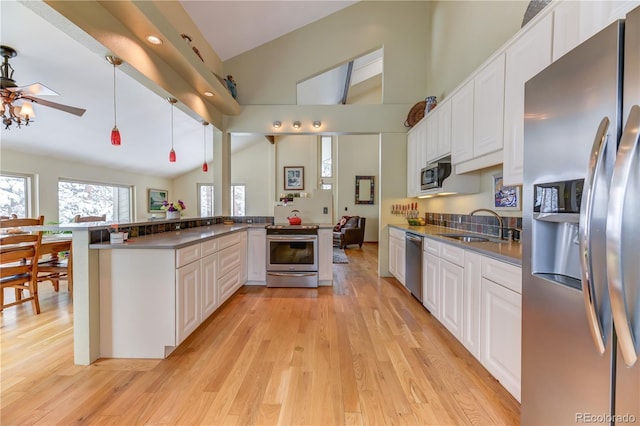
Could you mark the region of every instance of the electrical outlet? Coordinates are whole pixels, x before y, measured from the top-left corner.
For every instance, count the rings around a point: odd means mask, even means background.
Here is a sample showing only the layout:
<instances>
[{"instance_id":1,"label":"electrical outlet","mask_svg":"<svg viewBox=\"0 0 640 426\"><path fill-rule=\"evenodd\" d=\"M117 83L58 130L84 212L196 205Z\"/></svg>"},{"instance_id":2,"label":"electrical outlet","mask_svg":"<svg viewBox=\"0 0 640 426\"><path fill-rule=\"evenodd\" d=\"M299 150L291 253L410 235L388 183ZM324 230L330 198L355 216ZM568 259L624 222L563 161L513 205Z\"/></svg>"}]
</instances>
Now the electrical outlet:
<instances>
[{"instance_id":1,"label":"electrical outlet","mask_svg":"<svg viewBox=\"0 0 640 426\"><path fill-rule=\"evenodd\" d=\"M328 207L323 207L323 214L328 214Z\"/></svg>"},{"instance_id":2,"label":"electrical outlet","mask_svg":"<svg viewBox=\"0 0 640 426\"><path fill-rule=\"evenodd\" d=\"M248 224L252 224L253 222L253 220L251 219L247 219L246 223Z\"/></svg>"},{"instance_id":3,"label":"electrical outlet","mask_svg":"<svg viewBox=\"0 0 640 426\"><path fill-rule=\"evenodd\" d=\"M178 230L180 230L180 224L176 224L175 227L176 232Z\"/></svg>"}]
</instances>

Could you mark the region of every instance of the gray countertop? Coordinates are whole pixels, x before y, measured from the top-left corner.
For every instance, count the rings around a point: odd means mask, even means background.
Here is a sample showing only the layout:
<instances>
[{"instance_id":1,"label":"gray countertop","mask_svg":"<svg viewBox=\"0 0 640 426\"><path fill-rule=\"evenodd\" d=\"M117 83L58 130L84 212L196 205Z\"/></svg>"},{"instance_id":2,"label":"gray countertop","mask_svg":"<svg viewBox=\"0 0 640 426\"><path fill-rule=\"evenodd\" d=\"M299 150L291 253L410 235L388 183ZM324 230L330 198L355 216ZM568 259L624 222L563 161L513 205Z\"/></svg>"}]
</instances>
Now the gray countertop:
<instances>
[{"instance_id":1,"label":"gray countertop","mask_svg":"<svg viewBox=\"0 0 640 426\"><path fill-rule=\"evenodd\" d=\"M405 224L391 224L388 226L407 232L411 232L429 238L436 239L441 242L461 247L468 250L475 251L479 253L517 266L521 266L522 260L522 246L520 242L509 241L499 242L487 241L489 242L464 242L441 236L440 234L483 235L462 230L431 225L423 226L413 226ZM495 237L489 237L495 239Z\"/></svg>"}]
</instances>

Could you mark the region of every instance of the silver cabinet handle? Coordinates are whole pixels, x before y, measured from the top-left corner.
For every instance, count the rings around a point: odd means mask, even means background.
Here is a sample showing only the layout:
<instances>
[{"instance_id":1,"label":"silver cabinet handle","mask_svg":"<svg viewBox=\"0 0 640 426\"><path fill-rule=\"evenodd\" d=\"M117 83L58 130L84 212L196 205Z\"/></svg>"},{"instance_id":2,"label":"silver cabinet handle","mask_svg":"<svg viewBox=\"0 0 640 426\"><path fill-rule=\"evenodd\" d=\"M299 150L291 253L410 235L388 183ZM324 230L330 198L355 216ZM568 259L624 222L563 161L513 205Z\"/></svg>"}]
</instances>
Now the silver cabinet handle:
<instances>
[{"instance_id":1,"label":"silver cabinet handle","mask_svg":"<svg viewBox=\"0 0 640 426\"><path fill-rule=\"evenodd\" d=\"M599 175L602 171L603 166L604 152L607 142L607 132L609 125L609 119L605 116L599 125L592 148L589 163L589 167L584 185L584 191L580 209L579 232L579 242L582 277L581 281L589 328L596 347L600 354L605 353L605 339L602 321L597 312L597 304L591 256L591 238L590 231L596 198L595 186Z\"/></svg>"},{"instance_id":2,"label":"silver cabinet handle","mask_svg":"<svg viewBox=\"0 0 640 426\"><path fill-rule=\"evenodd\" d=\"M267 275L282 277L294 277L298 278L303 277L312 277L317 275L317 273L313 272L305 273L285 272L287 273L271 272L267 272Z\"/></svg>"},{"instance_id":3,"label":"silver cabinet handle","mask_svg":"<svg viewBox=\"0 0 640 426\"><path fill-rule=\"evenodd\" d=\"M623 253L623 238L638 238L638 226L640 226L640 187L630 188L634 172L637 186L640 166L638 147L640 135L640 109L639 105L634 105L631 109L618 149L618 153L611 181L609 206L606 226L607 236L606 241L607 253L606 260L609 292L615 329L618 339L619 347L626 365L630 367L637 361L638 356L633 334L630 315L634 314L633 309L630 313L627 308L625 285L631 285L640 286L639 276L624 276ZM627 230L623 228L624 220L630 220ZM628 303L634 304L636 300L629 300ZM633 232L631 236L625 233ZM634 315L640 315L639 311Z\"/></svg>"}]
</instances>

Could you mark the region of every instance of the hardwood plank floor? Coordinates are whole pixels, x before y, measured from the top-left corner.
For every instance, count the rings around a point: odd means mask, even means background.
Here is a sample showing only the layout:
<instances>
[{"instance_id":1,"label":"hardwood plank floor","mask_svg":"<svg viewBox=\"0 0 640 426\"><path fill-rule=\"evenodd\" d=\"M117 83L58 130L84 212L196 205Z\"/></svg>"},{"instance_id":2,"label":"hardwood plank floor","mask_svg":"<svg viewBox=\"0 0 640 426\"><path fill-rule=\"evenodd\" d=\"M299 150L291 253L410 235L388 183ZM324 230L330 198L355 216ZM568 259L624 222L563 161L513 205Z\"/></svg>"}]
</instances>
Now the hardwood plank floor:
<instances>
[{"instance_id":1,"label":"hardwood plank floor","mask_svg":"<svg viewBox=\"0 0 640 426\"><path fill-rule=\"evenodd\" d=\"M315 289L269 289L262 287L243 287L166 360L102 359L90 366L73 366L72 306L64 285L56 294L47 283L40 286L42 313L34 316L29 305L8 308L1 314L1 425L105 424L248 425L375 425L398 424L414 425L519 424L519 404L395 279L377 277L377 244L368 243L361 248L346 249L350 264L334 264L334 286Z\"/></svg>"}]
</instances>

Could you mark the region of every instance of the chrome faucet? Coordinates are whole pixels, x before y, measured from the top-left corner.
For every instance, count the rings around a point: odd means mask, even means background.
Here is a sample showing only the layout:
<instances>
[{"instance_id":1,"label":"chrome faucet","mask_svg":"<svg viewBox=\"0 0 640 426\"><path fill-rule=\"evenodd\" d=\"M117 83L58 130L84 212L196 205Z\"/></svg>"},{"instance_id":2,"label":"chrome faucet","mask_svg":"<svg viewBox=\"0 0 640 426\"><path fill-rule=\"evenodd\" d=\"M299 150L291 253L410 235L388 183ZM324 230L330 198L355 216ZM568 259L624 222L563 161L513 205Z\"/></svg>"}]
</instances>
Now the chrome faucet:
<instances>
[{"instance_id":1,"label":"chrome faucet","mask_svg":"<svg viewBox=\"0 0 640 426\"><path fill-rule=\"evenodd\" d=\"M478 209L474 210L468 214L471 215L471 216L479 212L486 212L491 214L495 216L497 219L499 223L499 237L500 239L504 239L503 233L504 227L504 222L501 216L500 216L494 211L489 209L483 208Z\"/></svg>"}]
</instances>

